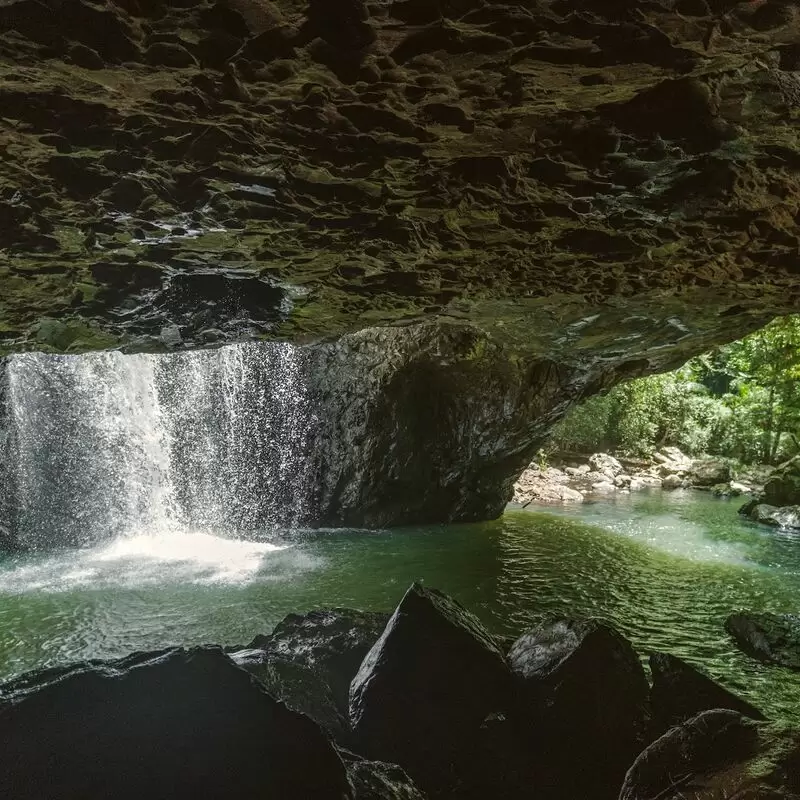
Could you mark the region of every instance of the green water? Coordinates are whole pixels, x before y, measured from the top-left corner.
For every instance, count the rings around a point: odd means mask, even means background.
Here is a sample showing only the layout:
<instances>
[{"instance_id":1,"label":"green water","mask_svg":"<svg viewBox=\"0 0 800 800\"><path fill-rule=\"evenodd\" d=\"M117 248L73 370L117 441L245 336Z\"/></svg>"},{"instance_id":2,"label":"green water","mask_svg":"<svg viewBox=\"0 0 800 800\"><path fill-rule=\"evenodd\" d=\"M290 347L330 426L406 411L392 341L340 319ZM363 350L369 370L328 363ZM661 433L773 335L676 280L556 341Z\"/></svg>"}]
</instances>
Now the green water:
<instances>
[{"instance_id":1,"label":"green water","mask_svg":"<svg viewBox=\"0 0 800 800\"><path fill-rule=\"evenodd\" d=\"M389 611L414 579L450 593L481 617L492 630L513 635L547 614L593 615L609 620L630 637L642 655L653 649L667 650L696 663L777 718L800 720L800 674L752 662L733 647L722 627L725 616L736 609L798 612L800 605L800 539L755 526L736 517L736 505L693 492L637 494L620 500L558 510L510 511L500 520L483 524L406 529L387 532L331 531L267 536L263 542L233 541L205 534L178 532L145 533L92 548L8 559L0 565L0 679L29 669L87 657L117 657L132 650L213 642L236 645L270 629L284 614L332 604Z\"/></svg>"}]
</instances>

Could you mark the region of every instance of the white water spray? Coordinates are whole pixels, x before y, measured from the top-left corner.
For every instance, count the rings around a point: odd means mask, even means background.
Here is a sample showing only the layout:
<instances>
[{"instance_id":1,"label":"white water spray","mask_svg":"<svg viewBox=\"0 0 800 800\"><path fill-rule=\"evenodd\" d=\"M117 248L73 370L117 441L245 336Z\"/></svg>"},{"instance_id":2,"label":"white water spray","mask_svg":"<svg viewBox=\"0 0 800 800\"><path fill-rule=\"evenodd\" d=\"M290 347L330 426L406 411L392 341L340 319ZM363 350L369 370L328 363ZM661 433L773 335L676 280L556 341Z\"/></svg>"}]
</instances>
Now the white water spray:
<instances>
[{"instance_id":1,"label":"white water spray","mask_svg":"<svg viewBox=\"0 0 800 800\"><path fill-rule=\"evenodd\" d=\"M77 356L22 354L11 357L7 363L8 461L15 503L15 532L21 544L42 549L55 544L92 544L122 535L150 537L194 533L233 535L309 523L313 480L310 445L314 419L310 411L301 351L291 345L261 343L171 355L125 355L114 352Z\"/></svg>"}]
</instances>

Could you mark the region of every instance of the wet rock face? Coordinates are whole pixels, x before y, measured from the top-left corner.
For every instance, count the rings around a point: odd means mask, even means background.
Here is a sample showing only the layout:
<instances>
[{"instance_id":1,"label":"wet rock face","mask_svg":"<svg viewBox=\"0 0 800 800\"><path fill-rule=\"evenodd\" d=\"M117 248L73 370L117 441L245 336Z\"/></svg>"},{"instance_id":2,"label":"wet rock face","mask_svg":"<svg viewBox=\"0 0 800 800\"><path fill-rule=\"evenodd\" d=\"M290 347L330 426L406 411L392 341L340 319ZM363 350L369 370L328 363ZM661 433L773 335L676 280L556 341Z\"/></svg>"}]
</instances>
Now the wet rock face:
<instances>
[{"instance_id":1,"label":"wet rock face","mask_svg":"<svg viewBox=\"0 0 800 800\"><path fill-rule=\"evenodd\" d=\"M318 504L326 524L375 527L436 521L479 520L498 516L512 495L512 484L544 440L551 425L593 382L605 380L604 373L559 366L546 360L527 362L516 359L472 328L460 326L420 325L403 328L371 329L347 336L312 352L310 371L314 384L312 400L323 423L313 450L318 461Z\"/></svg>"},{"instance_id":2,"label":"wet rock face","mask_svg":"<svg viewBox=\"0 0 800 800\"><path fill-rule=\"evenodd\" d=\"M363 0L118 0L114 2L10 0L0 8L0 249L0 336L5 350L26 346L79 351L123 343L134 349L189 347L263 335L298 339L423 318L467 319L530 359L608 359L650 369L740 334L797 305L798 140L794 121L800 101L796 6L791 3L615 2L589 4L575 0L486 4L470 0L367 2Z\"/></svg>"},{"instance_id":3,"label":"wet rock face","mask_svg":"<svg viewBox=\"0 0 800 800\"><path fill-rule=\"evenodd\" d=\"M389 614L336 608L315 610L303 615L295 614L290 615L277 625L270 635L257 637L248 645L249 649L259 649L270 656L298 663L318 675L331 689L334 701L341 712L347 717L349 700L349 687L364 658L382 633L389 619Z\"/></svg>"}]
</instances>

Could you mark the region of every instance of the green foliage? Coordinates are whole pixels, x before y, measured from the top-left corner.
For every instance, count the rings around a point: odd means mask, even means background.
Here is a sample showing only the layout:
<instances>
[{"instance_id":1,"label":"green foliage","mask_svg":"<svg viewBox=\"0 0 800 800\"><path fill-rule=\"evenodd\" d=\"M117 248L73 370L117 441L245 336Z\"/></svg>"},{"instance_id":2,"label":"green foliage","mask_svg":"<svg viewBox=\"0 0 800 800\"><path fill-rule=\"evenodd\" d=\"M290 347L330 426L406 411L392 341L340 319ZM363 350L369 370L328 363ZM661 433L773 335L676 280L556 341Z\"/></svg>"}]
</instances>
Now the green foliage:
<instances>
[{"instance_id":1,"label":"green foliage","mask_svg":"<svg viewBox=\"0 0 800 800\"><path fill-rule=\"evenodd\" d=\"M695 358L677 371L636 380L618 386L605 395L591 398L573 410L554 432L552 446L556 449L577 452L620 450L635 455L647 455L660 446L675 445L690 454L706 453L736 458L744 463L776 463L800 450L800 316L780 318L751 336Z\"/></svg>"}]
</instances>

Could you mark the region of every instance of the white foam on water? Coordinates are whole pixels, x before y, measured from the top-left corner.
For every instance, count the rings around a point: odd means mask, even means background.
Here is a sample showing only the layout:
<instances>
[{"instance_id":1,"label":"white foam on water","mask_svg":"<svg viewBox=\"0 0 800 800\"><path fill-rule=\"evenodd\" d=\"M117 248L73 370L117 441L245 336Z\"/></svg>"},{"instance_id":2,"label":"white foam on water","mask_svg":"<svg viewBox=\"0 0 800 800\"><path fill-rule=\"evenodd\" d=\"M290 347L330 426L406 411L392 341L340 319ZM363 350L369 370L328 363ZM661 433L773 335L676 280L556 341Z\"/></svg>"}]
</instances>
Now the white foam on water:
<instances>
[{"instance_id":1,"label":"white foam on water","mask_svg":"<svg viewBox=\"0 0 800 800\"><path fill-rule=\"evenodd\" d=\"M133 589L155 585L186 584L224 584L245 586L265 577L270 580L268 559L281 551L289 550L291 546L220 537L208 533L167 531L155 533L138 533L119 537L106 544L75 550L60 551L31 561L29 556L21 563L8 563L0 572L0 593L19 593L35 591L55 592L114 587Z\"/></svg>"}]
</instances>

